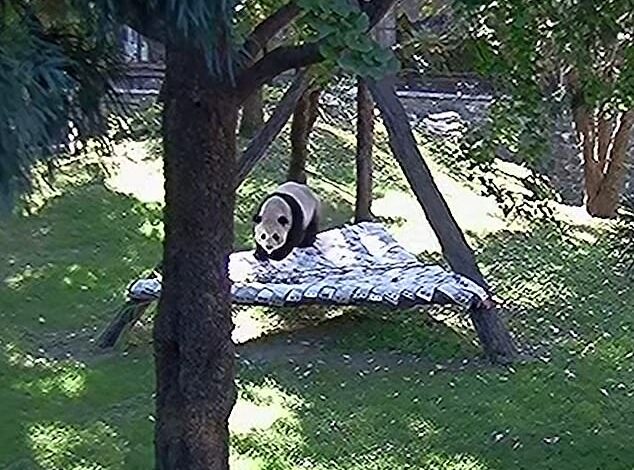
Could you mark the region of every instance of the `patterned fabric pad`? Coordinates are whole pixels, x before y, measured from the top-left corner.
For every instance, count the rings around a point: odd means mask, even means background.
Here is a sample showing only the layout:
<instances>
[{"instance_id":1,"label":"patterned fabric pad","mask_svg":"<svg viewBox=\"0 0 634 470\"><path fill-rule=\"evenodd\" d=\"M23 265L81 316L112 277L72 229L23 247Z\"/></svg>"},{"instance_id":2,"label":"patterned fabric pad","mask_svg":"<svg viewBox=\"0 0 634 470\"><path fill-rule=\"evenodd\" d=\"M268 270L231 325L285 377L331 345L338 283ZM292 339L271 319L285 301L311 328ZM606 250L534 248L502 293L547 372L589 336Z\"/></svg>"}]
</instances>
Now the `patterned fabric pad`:
<instances>
[{"instance_id":1,"label":"patterned fabric pad","mask_svg":"<svg viewBox=\"0 0 634 470\"><path fill-rule=\"evenodd\" d=\"M260 262L255 259L252 251L237 252L230 256L229 268L234 302L240 304L282 306L297 304L343 304L347 305L378 304L394 307L402 307L432 303L453 303L466 307L470 307L488 298L487 292L470 280L460 275L449 272L436 265L426 265L398 244L380 223L360 223L320 233L314 246L309 248L295 249L285 260ZM159 298L161 286L159 279L140 279L131 284L128 293L132 300L153 300Z\"/></svg>"}]
</instances>

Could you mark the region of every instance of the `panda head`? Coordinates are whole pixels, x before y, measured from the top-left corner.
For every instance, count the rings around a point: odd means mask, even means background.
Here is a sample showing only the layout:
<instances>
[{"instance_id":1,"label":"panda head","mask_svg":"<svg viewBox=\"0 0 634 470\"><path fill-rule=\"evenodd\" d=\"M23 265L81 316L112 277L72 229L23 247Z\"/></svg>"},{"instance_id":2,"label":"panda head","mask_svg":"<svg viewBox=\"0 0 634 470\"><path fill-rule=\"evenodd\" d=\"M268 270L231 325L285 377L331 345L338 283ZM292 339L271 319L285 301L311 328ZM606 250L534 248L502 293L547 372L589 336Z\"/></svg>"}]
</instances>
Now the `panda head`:
<instances>
[{"instance_id":1,"label":"panda head","mask_svg":"<svg viewBox=\"0 0 634 470\"><path fill-rule=\"evenodd\" d=\"M288 204L280 197L273 196L263 204L258 214L253 217L254 224L254 234L256 243L269 254L284 246L287 240L289 232L291 228L292 218L291 210Z\"/></svg>"}]
</instances>

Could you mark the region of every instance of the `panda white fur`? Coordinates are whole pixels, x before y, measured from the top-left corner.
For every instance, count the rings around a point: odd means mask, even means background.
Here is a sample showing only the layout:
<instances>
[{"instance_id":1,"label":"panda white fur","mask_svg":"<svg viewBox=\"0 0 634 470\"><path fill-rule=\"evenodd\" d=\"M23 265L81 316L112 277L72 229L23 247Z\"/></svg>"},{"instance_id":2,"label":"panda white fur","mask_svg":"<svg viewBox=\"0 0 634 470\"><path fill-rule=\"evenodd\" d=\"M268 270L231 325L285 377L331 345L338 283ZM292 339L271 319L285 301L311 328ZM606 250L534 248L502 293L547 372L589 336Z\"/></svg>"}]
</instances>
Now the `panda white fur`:
<instances>
[{"instance_id":1,"label":"panda white fur","mask_svg":"<svg viewBox=\"0 0 634 470\"><path fill-rule=\"evenodd\" d=\"M255 257L261 261L268 259L279 261L289 255L294 247L309 247L314 243L318 229L321 206L320 200L307 185L294 182L286 182L278 187L262 204L254 217Z\"/></svg>"}]
</instances>

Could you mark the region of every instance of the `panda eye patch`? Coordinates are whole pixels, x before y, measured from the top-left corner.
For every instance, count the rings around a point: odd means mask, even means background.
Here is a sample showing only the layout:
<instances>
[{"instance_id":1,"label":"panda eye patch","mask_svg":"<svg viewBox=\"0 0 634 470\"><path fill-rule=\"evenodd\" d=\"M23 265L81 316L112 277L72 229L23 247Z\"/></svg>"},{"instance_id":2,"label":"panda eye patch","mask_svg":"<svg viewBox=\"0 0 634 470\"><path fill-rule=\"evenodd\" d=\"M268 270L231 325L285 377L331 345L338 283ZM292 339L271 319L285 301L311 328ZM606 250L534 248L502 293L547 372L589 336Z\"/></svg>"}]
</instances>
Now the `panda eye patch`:
<instances>
[{"instance_id":1,"label":"panda eye patch","mask_svg":"<svg viewBox=\"0 0 634 470\"><path fill-rule=\"evenodd\" d=\"M263 240L267 239L266 238L266 235L264 234L262 234L260 238Z\"/></svg>"},{"instance_id":2,"label":"panda eye patch","mask_svg":"<svg viewBox=\"0 0 634 470\"><path fill-rule=\"evenodd\" d=\"M274 234L273 237L273 238L276 242L280 240L280 236L278 234Z\"/></svg>"}]
</instances>

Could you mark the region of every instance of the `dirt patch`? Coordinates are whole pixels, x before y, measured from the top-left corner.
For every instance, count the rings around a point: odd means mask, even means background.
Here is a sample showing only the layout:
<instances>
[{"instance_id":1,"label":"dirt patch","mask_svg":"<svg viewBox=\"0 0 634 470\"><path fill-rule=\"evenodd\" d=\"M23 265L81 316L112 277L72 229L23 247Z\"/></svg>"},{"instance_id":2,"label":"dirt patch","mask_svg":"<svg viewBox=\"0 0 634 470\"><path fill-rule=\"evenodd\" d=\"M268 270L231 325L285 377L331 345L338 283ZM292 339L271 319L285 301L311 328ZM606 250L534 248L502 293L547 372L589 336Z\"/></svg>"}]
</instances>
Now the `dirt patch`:
<instances>
[{"instance_id":1,"label":"dirt patch","mask_svg":"<svg viewBox=\"0 0 634 470\"><path fill-rule=\"evenodd\" d=\"M350 369L354 372L364 374L398 368L413 368L434 371L453 371L490 366L489 362L483 356L459 358L455 358L450 361L438 362L429 357L400 351L399 349L374 351L344 351L337 344L337 339L344 335L349 328L354 328L359 319L338 318L321 324L290 332L283 332L258 338L238 346L238 361L247 365L252 364L261 365L268 364L310 367L314 364L327 368L340 367Z\"/></svg>"},{"instance_id":2,"label":"dirt patch","mask_svg":"<svg viewBox=\"0 0 634 470\"><path fill-rule=\"evenodd\" d=\"M272 364L283 366L289 365L302 367L316 363L322 366L347 368L358 373L367 373L397 368L414 368L432 371L455 371L486 367L490 367L489 361L483 356L456 357L446 361L437 361L432 357L401 351L396 344L393 349L358 351L345 351L338 342L357 328L362 319L355 315L341 315L337 317L298 323L292 328L284 328L270 331L237 341L237 358L240 363L257 365ZM40 336L25 335L39 355L56 360L73 360L89 363L111 357L119 357L137 353L147 353L151 348L151 318L144 318L122 337L117 347L103 350L97 347L95 341L101 331L96 327L72 331L48 333ZM543 345L530 345L522 344L522 352L526 360L543 356L548 353ZM436 318L429 321L444 321ZM512 308L515 315L519 312Z\"/></svg>"}]
</instances>

